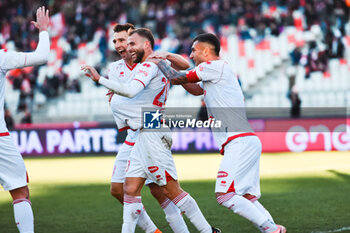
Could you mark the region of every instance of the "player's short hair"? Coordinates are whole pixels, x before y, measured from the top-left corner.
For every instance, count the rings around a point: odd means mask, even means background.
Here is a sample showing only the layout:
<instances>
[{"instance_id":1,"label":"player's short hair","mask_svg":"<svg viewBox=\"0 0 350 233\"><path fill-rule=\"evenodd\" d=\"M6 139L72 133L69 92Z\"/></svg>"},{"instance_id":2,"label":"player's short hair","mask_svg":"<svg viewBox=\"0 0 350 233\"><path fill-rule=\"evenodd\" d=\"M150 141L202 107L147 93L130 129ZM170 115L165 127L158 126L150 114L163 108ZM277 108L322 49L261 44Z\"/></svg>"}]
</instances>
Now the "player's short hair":
<instances>
[{"instance_id":1,"label":"player's short hair","mask_svg":"<svg viewBox=\"0 0 350 233\"><path fill-rule=\"evenodd\" d=\"M130 32L129 31L129 36L130 36L136 33L137 34L142 37L147 39L151 44L151 46L152 50L153 50L155 42L154 41L154 37L151 31L152 30L150 30L146 28L139 28L134 30Z\"/></svg>"},{"instance_id":2,"label":"player's short hair","mask_svg":"<svg viewBox=\"0 0 350 233\"><path fill-rule=\"evenodd\" d=\"M196 41L208 43L214 46L214 51L217 56L219 56L220 50L221 49L220 42L216 35L215 35L211 33L202 33L204 34L200 34L193 39L193 44Z\"/></svg>"},{"instance_id":3,"label":"player's short hair","mask_svg":"<svg viewBox=\"0 0 350 233\"><path fill-rule=\"evenodd\" d=\"M129 30L134 30L135 28L133 24L129 23L124 23L126 24L116 24L113 29L115 33L116 32L117 33L123 31L129 32Z\"/></svg>"}]
</instances>

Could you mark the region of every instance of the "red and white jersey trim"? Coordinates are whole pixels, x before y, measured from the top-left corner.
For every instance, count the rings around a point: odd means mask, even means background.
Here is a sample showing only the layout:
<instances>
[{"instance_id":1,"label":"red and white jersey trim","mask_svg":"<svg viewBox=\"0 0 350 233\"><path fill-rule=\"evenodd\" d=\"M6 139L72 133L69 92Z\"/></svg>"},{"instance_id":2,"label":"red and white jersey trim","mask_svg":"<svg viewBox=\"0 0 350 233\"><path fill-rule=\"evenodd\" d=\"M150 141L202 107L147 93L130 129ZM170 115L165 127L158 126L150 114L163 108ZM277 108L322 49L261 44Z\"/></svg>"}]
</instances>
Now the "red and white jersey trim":
<instances>
[{"instance_id":1,"label":"red and white jersey trim","mask_svg":"<svg viewBox=\"0 0 350 233\"><path fill-rule=\"evenodd\" d=\"M195 69L191 70L186 73L186 76L189 82L196 82L200 81L200 78L199 78Z\"/></svg>"},{"instance_id":2,"label":"red and white jersey trim","mask_svg":"<svg viewBox=\"0 0 350 233\"><path fill-rule=\"evenodd\" d=\"M0 132L0 137L5 136L10 136L9 132L2 132L1 134Z\"/></svg>"},{"instance_id":3,"label":"red and white jersey trim","mask_svg":"<svg viewBox=\"0 0 350 233\"><path fill-rule=\"evenodd\" d=\"M135 142L130 142L125 140L124 142L126 145L133 146L135 145Z\"/></svg>"}]
</instances>

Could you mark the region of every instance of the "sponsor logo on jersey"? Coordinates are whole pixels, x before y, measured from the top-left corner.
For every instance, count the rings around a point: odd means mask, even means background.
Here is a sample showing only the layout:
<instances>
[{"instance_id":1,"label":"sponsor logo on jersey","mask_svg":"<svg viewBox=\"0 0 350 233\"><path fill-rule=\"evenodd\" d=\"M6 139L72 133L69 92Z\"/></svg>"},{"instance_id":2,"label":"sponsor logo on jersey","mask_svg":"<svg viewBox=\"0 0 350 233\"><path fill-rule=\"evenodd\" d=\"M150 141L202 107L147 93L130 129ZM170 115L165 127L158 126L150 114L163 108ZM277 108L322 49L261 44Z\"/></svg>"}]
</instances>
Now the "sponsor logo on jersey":
<instances>
[{"instance_id":1,"label":"sponsor logo on jersey","mask_svg":"<svg viewBox=\"0 0 350 233\"><path fill-rule=\"evenodd\" d=\"M221 178L229 176L228 175L228 173L223 171L219 171L217 177L217 178Z\"/></svg>"},{"instance_id":2,"label":"sponsor logo on jersey","mask_svg":"<svg viewBox=\"0 0 350 233\"><path fill-rule=\"evenodd\" d=\"M145 111L144 114L144 122L143 127L149 129L157 129L161 128L161 114L158 109L157 111Z\"/></svg>"},{"instance_id":3,"label":"sponsor logo on jersey","mask_svg":"<svg viewBox=\"0 0 350 233\"><path fill-rule=\"evenodd\" d=\"M148 76L148 72L144 70L141 70L140 68L139 73L144 75L146 78Z\"/></svg>"},{"instance_id":4,"label":"sponsor logo on jersey","mask_svg":"<svg viewBox=\"0 0 350 233\"><path fill-rule=\"evenodd\" d=\"M203 71L204 67L203 69L203 66L199 65L198 67L200 71Z\"/></svg>"},{"instance_id":5,"label":"sponsor logo on jersey","mask_svg":"<svg viewBox=\"0 0 350 233\"><path fill-rule=\"evenodd\" d=\"M223 187L227 187L227 182L224 180L223 180L220 182L220 186Z\"/></svg>"},{"instance_id":6,"label":"sponsor logo on jersey","mask_svg":"<svg viewBox=\"0 0 350 233\"><path fill-rule=\"evenodd\" d=\"M160 169L156 166L150 166L152 167L148 167L148 170L152 173L153 173L159 170Z\"/></svg>"}]
</instances>

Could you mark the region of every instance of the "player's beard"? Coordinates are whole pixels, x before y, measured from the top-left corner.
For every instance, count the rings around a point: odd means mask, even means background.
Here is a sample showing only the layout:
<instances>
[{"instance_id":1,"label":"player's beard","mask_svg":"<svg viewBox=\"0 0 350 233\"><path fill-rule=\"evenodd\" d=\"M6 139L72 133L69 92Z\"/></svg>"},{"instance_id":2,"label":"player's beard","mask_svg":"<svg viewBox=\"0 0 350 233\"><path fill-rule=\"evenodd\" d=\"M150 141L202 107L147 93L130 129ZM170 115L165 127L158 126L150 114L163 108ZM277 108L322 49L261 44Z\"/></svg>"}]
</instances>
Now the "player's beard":
<instances>
[{"instance_id":1,"label":"player's beard","mask_svg":"<svg viewBox=\"0 0 350 233\"><path fill-rule=\"evenodd\" d=\"M133 61L135 64L137 63L140 63L142 60L144 56L145 52L144 50L139 50L134 53L136 53L136 57L134 61L133 59Z\"/></svg>"}]
</instances>

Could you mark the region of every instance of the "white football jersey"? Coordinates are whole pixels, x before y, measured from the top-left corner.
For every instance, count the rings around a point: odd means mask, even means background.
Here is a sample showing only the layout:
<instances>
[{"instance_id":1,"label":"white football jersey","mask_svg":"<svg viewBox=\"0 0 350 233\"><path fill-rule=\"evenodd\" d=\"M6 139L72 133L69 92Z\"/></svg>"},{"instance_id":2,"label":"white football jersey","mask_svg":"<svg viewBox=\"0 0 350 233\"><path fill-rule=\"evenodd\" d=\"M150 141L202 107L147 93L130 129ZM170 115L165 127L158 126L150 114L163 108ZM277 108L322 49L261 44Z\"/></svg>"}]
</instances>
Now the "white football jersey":
<instances>
[{"instance_id":1,"label":"white football jersey","mask_svg":"<svg viewBox=\"0 0 350 233\"><path fill-rule=\"evenodd\" d=\"M215 61L204 62L199 65L193 70L188 72L194 72L202 82L202 86L204 93L204 100L206 104L209 117L222 122L221 128L217 129L213 128L214 136L219 147L226 142L229 137L247 132L253 132L247 120L244 101L244 97L240 86L237 77L229 66L228 63L222 60L213 60Z\"/></svg>"},{"instance_id":2,"label":"white football jersey","mask_svg":"<svg viewBox=\"0 0 350 233\"><path fill-rule=\"evenodd\" d=\"M26 64L26 55L25 53L17 52L12 51L0 50L0 133L6 132L8 131L4 118L4 109L5 87L5 82L6 74L9 70L24 67Z\"/></svg>"},{"instance_id":3,"label":"white football jersey","mask_svg":"<svg viewBox=\"0 0 350 233\"><path fill-rule=\"evenodd\" d=\"M108 78L112 81L116 81L124 83L126 83L130 82L135 74L136 69L140 64L138 63L131 67L122 59L119 60L110 64L108 71ZM128 98L120 95L114 94L111 100L110 105L113 115L119 129L119 130L123 130L124 126L124 123L122 127L118 124L120 117L118 116L120 113L122 107L124 109L125 106L129 106L133 103L133 99Z\"/></svg>"},{"instance_id":4,"label":"white football jersey","mask_svg":"<svg viewBox=\"0 0 350 233\"><path fill-rule=\"evenodd\" d=\"M169 87L169 83L163 74L159 69L158 66L151 62L145 62L136 66L130 74L130 76L125 76L125 82L129 82L132 80L136 80L143 84L144 89L133 98L127 98L122 96L114 95L111 104L113 115L119 130L124 130L130 128L134 130L141 128L143 126L142 117L142 108L162 109L165 105ZM118 70L117 67L118 63L111 67L110 73L115 66L116 74L109 77L112 81L116 76L120 80L124 81L122 75L126 74L126 68ZM123 67L119 63L119 67Z\"/></svg>"}]
</instances>

